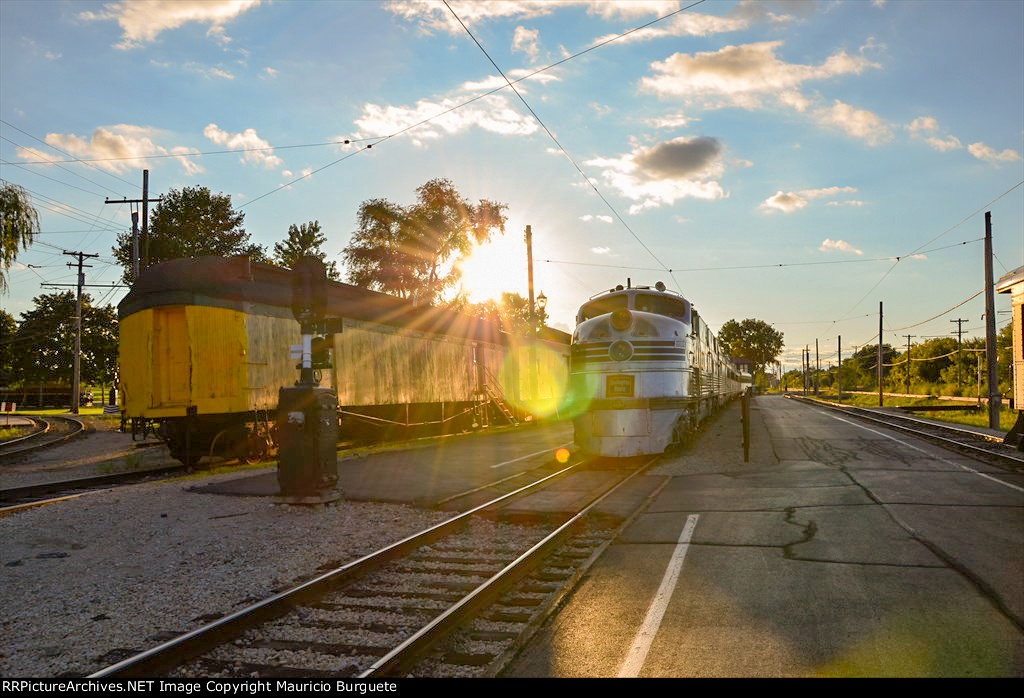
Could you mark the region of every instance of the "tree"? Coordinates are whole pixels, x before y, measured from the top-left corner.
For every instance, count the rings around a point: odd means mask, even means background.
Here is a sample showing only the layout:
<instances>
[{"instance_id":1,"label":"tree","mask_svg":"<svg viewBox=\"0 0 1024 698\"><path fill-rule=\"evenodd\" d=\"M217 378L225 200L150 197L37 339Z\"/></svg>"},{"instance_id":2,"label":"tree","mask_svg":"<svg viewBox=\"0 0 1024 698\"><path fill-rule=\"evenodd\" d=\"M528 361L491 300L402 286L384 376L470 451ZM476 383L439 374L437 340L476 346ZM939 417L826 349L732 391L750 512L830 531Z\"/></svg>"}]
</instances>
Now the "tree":
<instances>
[{"instance_id":1,"label":"tree","mask_svg":"<svg viewBox=\"0 0 1024 698\"><path fill-rule=\"evenodd\" d=\"M497 320L504 331L515 334L528 334L532 331L528 299L517 293L503 292L499 301L488 300L478 304L467 304L462 307L454 307L462 312L478 317L491 318ZM538 328L546 325L548 317L546 309L537 308L536 313L536 323Z\"/></svg>"},{"instance_id":2,"label":"tree","mask_svg":"<svg viewBox=\"0 0 1024 698\"><path fill-rule=\"evenodd\" d=\"M269 261L265 250L259 245L250 242L250 237L243 227L244 213L236 211L231 207L230 196L221 194L213 195L207 187L186 187L180 190L170 190L155 207L149 220L149 265L172 259L214 255L219 256L248 255L257 261ZM131 232L118 234L117 247L113 248L114 255L124 268L123 281L129 284L133 282Z\"/></svg>"},{"instance_id":3,"label":"tree","mask_svg":"<svg viewBox=\"0 0 1024 698\"><path fill-rule=\"evenodd\" d=\"M0 187L0 266L0 292L6 292L8 286L6 273L16 259L19 249L26 249L32 243L34 236L39 230L38 215L26 191L15 184L5 184Z\"/></svg>"},{"instance_id":4,"label":"tree","mask_svg":"<svg viewBox=\"0 0 1024 698\"><path fill-rule=\"evenodd\" d=\"M76 328L75 318L76 306L75 295L70 291L60 293L44 294L33 299L34 308L21 314L22 320L10 343L14 348L13 369L17 381L30 384L55 382L70 385L73 378L73 356ZM85 382L110 381L116 368L118 347L116 311L111 306L93 307L89 294L82 294L82 307L81 380Z\"/></svg>"},{"instance_id":5,"label":"tree","mask_svg":"<svg viewBox=\"0 0 1024 698\"><path fill-rule=\"evenodd\" d=\"M17 324L13 316L0 308L0 385L9 385L14 379L14 366L15 346L13 342L17 329Z\"/></svg>"},{"instance_id":6,"label":"tree","mask_svg":"<svg viewBox=\"0 0 1024 698\"><path fill-rule=\"evenodd\" d=\"M458 282L460 272L455 262L471 250L473 242L480 244L490 239L495 232L504 234L506 204L481 199L475 206L461 196L449 179L434 179L417 188L417 204L402 206L384 199L373 199L362 202L358 212L358 229L343 252L348 280L353 284L407 298L415 295L424 302L435 303Z\"/></svg>"},{"instance_id":7,"label":"tree","mask_svg":"<svg viewBox=\"0 0 1024 698\"><path fill-rule=\"evenodd\" d=\"M326 240L326 236L321 233L321 227L317 220L297 226L293 224L289 227L288 236L284 241L274 244L274 263L290 269L304 256L314 256L324 262L328 278L338 281L339 275L334 261L325 261L327 253L321 250L321 246Z\"/></svg>"},{"instance_id":8,"label":"tree","mask_svg":"<svg viewBox=\"0 0 1024 698\"><path fill-rule=\"evenodd\" d=\"M754 376L768 364L774 362L781 352L784 345L784 335L767 323L760 320L747 318L741 322L729 320L721 328L717 338L729 356L750 360Z\"/></svg>"}]
</instances>

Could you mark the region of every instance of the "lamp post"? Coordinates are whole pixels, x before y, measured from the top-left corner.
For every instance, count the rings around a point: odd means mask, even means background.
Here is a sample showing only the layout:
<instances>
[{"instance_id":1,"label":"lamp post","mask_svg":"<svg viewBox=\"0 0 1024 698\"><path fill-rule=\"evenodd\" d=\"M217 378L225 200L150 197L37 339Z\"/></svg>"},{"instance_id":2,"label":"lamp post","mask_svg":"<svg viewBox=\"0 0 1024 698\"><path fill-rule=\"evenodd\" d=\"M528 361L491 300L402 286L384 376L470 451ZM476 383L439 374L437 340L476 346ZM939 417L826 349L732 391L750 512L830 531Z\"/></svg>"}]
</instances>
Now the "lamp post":
<instances>
[{"instance_id":1,"label":"lamp post","mask_svg":"<svg viewBox=\"0 0 1024 698\"><path fill-rule=\"evenodd\" d=\"M536 299L536 303L539 313L534 313L535 323L534 330L535 332L539 331L543 314L547 304L547 299L542 290Z\"/></svg>"}]
</instances>

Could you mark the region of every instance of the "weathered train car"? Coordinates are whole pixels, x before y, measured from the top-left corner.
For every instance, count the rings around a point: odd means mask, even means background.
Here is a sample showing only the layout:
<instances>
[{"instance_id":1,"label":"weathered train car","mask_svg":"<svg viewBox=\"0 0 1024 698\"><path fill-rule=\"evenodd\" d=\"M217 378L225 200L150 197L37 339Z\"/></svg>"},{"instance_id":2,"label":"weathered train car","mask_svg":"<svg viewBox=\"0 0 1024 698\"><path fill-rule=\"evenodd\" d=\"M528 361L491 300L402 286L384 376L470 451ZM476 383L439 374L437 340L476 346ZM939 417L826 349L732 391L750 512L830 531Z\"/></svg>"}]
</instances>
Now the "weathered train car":
<instances>
[{"instance_id":1,"label":"weathered train car","mask_svg":"<svg viewBox=\"0 0 1024 698\"><path fill-rule=\"evenodd\" d=\"M299 342L299 326L291 311L290 271L252 262L246 257L207 257L167 261L144 272L120 305L120 388L126 417L156 421L176 458L194 460L203 455L260 455L281 387L294 384L299 375L288 348ZM333 337L333 368L322 372L321 385L336 389L342 413L352 424L414 435L436 430L458 431L486 418L485 403L507 417L540 413L559 400L567 379L568 335L548 328L533 338L507 334L493 321L426 306L338 282L328 282L327 315L343 318L343 331Z\"/></svg>"}]
</instances>

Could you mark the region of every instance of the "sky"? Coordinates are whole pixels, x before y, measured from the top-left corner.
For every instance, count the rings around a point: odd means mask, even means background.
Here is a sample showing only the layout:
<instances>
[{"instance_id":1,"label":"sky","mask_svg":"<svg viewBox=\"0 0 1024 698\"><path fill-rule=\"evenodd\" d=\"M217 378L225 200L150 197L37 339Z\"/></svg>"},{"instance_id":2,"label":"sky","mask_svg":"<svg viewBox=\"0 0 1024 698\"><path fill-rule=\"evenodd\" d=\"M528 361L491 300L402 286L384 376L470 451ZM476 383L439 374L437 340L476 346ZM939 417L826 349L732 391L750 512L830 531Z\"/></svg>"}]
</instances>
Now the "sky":
<instances>
[{"instance_id":1,"label":"sky","mask_svg":"<svg viewBox=\"0 0 1024 698\"><path fill-rule=\"evenodd\" d=\"M141 197L142 169L149 168L150 196L193 185L230 195L254 241L272 249L292 225L317 219L327 237L325 252L340 265L361 202L378 197L410 205L418 185L447 177L467 199L507 203L507 231L465 260L464 289L474 301L506 291L527 295L525 227L532 225L535 287L547 297L551 325L569 331L580 304L617 284L652 285L659 280L691 301L714 330L730 319L758 318L785 333L784 363L795 369L803 347L818 340L823 367L842 340L843 353L877 341L879 301L884 303L885 342L899 346L952 332L959 317L969 337L984 335L984 302L983 289L984 211L992 211L996 278L1024 264L1024 2L800 1L460 2L286 2L263 0L149 0L110 2L0 1L0 178L28 189L44 231L9 271L9 289L0 304L18 318L49 283L74 283L64 250L94 253L86 283L112 283L121 277L111 251L117 232L131 228L129 206L103 200ZM94 299L117 303L126 290L91 288ZM1009 297L997 296L998 326L1009 322Z\"/></svg>"}]
</instances>

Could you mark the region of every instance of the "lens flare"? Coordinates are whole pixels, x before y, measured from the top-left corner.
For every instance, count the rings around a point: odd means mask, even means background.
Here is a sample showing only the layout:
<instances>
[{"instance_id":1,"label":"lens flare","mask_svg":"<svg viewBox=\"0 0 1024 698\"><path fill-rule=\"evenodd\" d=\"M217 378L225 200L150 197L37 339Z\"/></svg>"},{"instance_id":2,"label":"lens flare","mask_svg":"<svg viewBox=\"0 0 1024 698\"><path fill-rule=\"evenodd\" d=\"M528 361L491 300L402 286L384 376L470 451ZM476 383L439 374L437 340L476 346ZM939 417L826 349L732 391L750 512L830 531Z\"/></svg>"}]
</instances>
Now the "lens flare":
<instances>
[{"instance_id":1,"label":"lens flare","mask_svg":"<svg viewBox=\"0 0 1024 698\"><path fill-rule=\"evenodd\" d=\"M555 459L559 464L563 464L567 463L571 455L569 449L563 447L556 450L555 455Z\"/></svg>"}]
</instances>

